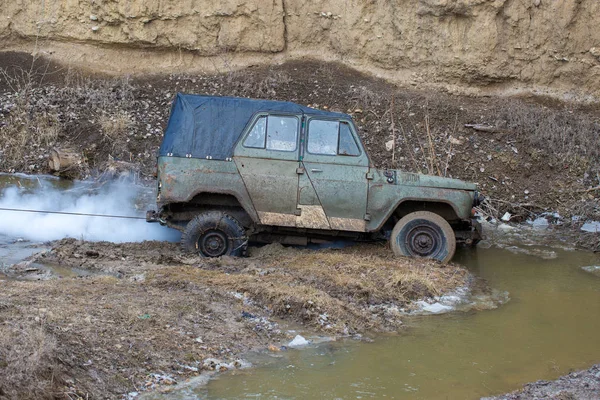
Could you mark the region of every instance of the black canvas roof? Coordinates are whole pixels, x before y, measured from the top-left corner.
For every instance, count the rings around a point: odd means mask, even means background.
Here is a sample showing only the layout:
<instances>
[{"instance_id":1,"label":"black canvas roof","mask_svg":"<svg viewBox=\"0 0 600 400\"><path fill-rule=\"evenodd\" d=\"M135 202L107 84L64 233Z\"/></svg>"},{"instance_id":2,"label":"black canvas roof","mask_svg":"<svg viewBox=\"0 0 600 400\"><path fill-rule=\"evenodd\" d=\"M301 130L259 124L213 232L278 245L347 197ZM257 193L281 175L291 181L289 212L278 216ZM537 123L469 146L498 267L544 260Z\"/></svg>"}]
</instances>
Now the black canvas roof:
<instances>
[{"instance_id":1,"label":"black canvas roof","mask_svg":"<svg viewBox=\"0 0 600 400\"><path fill-rule=\"evenodd\" d=\"M178 93L172 105L171 113L158 156L168 156L218 159L222 160L233 156L233 148L252 116L259 112L275 112L312 115L340 118L351 118L345 114L322 111L290 102L250 99L244 98L194 95Z\"/></svg>"}]
</instances>

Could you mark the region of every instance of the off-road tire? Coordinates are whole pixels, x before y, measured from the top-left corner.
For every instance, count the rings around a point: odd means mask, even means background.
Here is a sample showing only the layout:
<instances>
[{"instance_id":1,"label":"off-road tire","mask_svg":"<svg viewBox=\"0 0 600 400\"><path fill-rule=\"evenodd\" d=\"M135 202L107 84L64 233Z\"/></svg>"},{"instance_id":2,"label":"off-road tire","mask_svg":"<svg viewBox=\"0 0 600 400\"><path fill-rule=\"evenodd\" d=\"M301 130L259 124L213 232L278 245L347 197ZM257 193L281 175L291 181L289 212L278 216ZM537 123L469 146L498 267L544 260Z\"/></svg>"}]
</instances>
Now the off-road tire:
<instances>
[{"instance_id":1,"label":"off-road tire","mask_svg":"<svg viewBox=\"0 0 600 400\"><path fill-rule=\"evenodd\" d=\"M417 211L409 214L400 219L396 224L392 232L390 239L390 245L395 255L400 256L404 256L436 259L444 263L450 261L454 255L456 248L456 240L454 232L448 222L440 216L434 213L426 211Z\"/></svg>"},{"instance_id":2,"label":"off-road tire","mask_svg":"<svg viewBox=\"0 0 600 400\"><path fill-rule=\"evenodd\" d=\"M198 215L190 221L188 223L181 237L181 245L184 252L198 254L204 257L218 257L226 255L231 256L242 256L246 255L248 240L245 230L237 220L231 216L221 211L207 211Z\"/></svg>"}]
</instances>

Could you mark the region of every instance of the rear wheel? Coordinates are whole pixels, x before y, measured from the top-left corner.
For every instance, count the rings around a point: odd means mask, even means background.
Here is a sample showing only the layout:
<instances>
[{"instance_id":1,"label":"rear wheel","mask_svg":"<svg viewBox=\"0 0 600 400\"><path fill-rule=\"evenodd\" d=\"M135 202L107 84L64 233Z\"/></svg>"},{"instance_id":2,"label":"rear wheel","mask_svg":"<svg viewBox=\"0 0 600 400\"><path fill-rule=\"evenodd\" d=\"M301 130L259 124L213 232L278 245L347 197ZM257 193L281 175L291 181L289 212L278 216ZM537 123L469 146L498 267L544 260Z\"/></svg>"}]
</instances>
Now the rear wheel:
<instances>
[{"instance_id":1,"label":"rear wheel","mask_svg":"<svg viewBox=\"0 0 600 400\"><path fill-rule=\"evenodd\" d=\"M444 263L448 262L453 257L456 247L456 241L454 232L448 222L443 218L435 213L424 211L410 213L398 221L393 230L390 239L390 244L395 255L402 256L429 258L435 259Z\"/></svg>"},{"instance_id":2,"label":"rear wheel","mask_svg":"<svg viewBox=\"0 0 600 400\"><path fill-rule=\"evenodd\" d=\"M198 254L204 257L218 257L226 255L233 256L241 256L245 255L248 240L244 229L236 219L227 214L220 211L208 211L198 215L188 223L182 235L181 242L182 247L185 252Z\"/></svg>"}]
</instances>

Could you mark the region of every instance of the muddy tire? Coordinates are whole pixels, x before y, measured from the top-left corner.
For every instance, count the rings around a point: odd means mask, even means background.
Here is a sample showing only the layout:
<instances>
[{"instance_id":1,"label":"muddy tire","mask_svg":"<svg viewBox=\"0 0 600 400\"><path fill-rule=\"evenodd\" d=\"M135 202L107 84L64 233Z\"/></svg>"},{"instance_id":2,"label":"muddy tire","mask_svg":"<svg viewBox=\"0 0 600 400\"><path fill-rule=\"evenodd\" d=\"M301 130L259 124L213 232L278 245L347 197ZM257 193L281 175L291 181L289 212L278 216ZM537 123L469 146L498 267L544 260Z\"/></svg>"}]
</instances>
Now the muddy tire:
<instances>
[{"instance_id":1,"label":"muddy tire","mask_svg":"<svg viewBox=\"0 0 600 400\"><path fill-rule=\"evenodd\" d=\"M226 255L231 256L244 256L246 252L248 240L244 229L236 219L227 214L220 211L208 211L198 215L188 223L181 237L181 245L185 253L193 253L198 254L204 257L218 257Z\"/></svg>"},{"instance_id":2,"label":"muddy tire","mask_svg":"<svg viewBox=\"0 0 600 400\"><path fill-rule=\"evenodd\" d=\"M448 222L443 218L435 213L424 211L410 213L398 221L393 230L390 239L391 248L396 256L404 256L436 259L444 263L449 262L455 253L456 245L456 241L454 232Z\"/></svg>"}]
</instances>

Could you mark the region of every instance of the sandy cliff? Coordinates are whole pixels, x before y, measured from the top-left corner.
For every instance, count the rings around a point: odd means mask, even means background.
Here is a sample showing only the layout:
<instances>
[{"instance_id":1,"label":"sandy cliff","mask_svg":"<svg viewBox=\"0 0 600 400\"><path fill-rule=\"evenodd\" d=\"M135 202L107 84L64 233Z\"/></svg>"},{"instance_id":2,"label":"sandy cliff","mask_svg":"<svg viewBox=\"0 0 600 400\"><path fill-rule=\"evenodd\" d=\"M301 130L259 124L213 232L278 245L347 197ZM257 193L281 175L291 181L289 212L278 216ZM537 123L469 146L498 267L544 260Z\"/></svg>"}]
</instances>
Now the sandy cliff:
<instances>
[{"instance_id":1,"label":"sandy cliff","mask_svg":"<svg viewBox=\"0 0 600 400\"><path fill-rule=\"evenodd\" d=\"M600 3L596 0L317 0L185 0L181 1L147 0L114 1L106 0L0 0L0 48L38 50L61 60L98 70L122 73L217 70L265 62L275 62L304 57L339 61L400 83L435 86L478 93L505 93L534 90L582 100L600 98Z\"/></svg>"}]
</instances>

